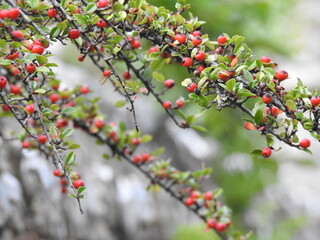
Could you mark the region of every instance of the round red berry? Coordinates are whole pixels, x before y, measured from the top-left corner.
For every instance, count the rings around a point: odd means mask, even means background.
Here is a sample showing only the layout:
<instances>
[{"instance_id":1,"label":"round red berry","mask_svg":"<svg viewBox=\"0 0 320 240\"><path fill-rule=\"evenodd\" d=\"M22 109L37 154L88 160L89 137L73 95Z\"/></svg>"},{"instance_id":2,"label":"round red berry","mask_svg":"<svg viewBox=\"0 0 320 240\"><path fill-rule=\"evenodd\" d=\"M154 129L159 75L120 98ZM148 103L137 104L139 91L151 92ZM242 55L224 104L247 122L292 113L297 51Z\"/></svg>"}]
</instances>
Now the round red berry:
<instances>
[{"instance_id":1,"label":"round red berry","mask_svg":"<svg viewBox=\"0 0 320 240\"><path fill-rule=\"evenodd\" d=\"M284 70L280 70L282 71L277 71L276 74L275 78L280 81L282 81L288 78L288 72Z\"/></svg>"},{"instance_id":2,"label":"round red berry","mask_svg":"<svg viewBox=\"0 0 320 240\"><path fill-rule=\"evenodd\" d=\"M185 104L183 100L181 99L177 99L175 103L175 104L178 109L182 108Z\"/></svg>"},{"instance_id":3,"label":"round red berry","mask_svg":"<svg viewBox=\"0 0 320 240\"><path fill-rule=\"evenodd\" d=\"M76 39L80 37L80 33L77 29L73 29L69 31L69 38L72 39Z\"/></svg>"},{"instance_id":4,"label":"round red berry","mask_svg":"<svg viewBox=\"0 0 320 240\"><path fill-rule=\"evenodd\" d=\"M171 79L167 79L164 83L164 85L165 87L170 89L174 87L175 85L175 81Z\"/></svg>"},{"instance_id":5,"label":"round red berry","mask_svg":"<svg viewBox=\"0 0 320 240\"><path fill-rule=\"evenodd\" d=\"M12 31L11 33L13 37L14 35L14 37L19 39L24 38L24 36L21 31L17 30L16 31Z\"/></svg>"},{"instance_id":6,"label":"round red berry","mask_svg":"<svg viewBox=\"0 0 320 240\"><path fill-rule=\"evenodd\" d=\"M103 120L99 119L95 119L94 121L94 125L98 128L100 129L104 127L105 123Z\"/></svg>"},{"instance_id":7,"label":"round red berry","mask_svg":"<svg viewBox=\"0 0 320 240\"><path fill-rule=\"evenodd\" d=\"M6 57L8 59L13 60L19 57L19 52L15 52L11 54Z\"/></svg>"},{"instance_id":8,"label":"round red berry","mask_svg":"<svg viewBox=\"0 0 320 240\"><path fill-rule=\"evenodd\" d=\"M53 175L59 177L61 176L61 173L59 169L55 169L53 172Z\"/></svg>"},{"instance_id":9,"label":"round red berry","mask_svg":"<svg viewBox=\"0 0 320 240\"><path fill-rule=\"evenodd\" d=\"M132 161L136 164L138 164L142 162L142 160L141 156L137 155L134 155Z\"/></svg>"},{"instance_id":10,"label":"round red berry","mask_svg":"<svg viewBox=\"0 0 320 240\"><path fill-rule=\"evenodd\" d=\"M30 105L25 106L25 108L24 108L30 115L34 113L35 109L34 104L30 104Z\"/></svg>"},{"instance_id":11,"label":"round red berry","mask_svg":"<svg viewBox=\"0 0 320 240\"><path fill-rule=\"evenodd\" d=\"M192 42L195 47L199 46L202 42L202 38L199 36L197 36L193 38L192 41Z\"/></svg>"},{"instance_id":12,"label":"round red berry","mask_svg":"<svg viewBox=\"0 0 320 240\"><path fill-rule=\"evenodd\" d=\"M150 48L148 52L150 54L153 52L159 52L159 48L156 46L154 46Z\"/></svg>"},{"instance_id":13,"label":"round red berry","mask_svg":"<svg viewBox=\"0 0 320 240\"><path fill-rule=\"evenodd\" d=\"M90 90L86 85L82 85L84 86L81 86L80 91L82 94L86 94L90 92Z\"/></svg>"},{"instance_id":14,"label":"round red berry","mask_svg":"<svg viewBox=\"0 0 320 240\"><path fill-rule=\"evenodd\" d=\"M183 59L181 63L181 65L185 67L189 67L192 66L193 63L191 58L190 57L187 57L183 58Z\"/></svg>"},{"instance_id":15,"label":"round red berry","mask_svg":"<svg viewBox=\"0 0 320 240\"><path fill-rule=\"evenodd\" d=\"M9 18L9 10L5 9L1 9L3 10L0 10L0 19L4 19Z\"/></svg>"},{"instance_id":16,"label":"round red berry","mask_svg":"<svg viewBox=\"0 0 320 240\"><path fill-rule=\"evenodd\" d=\"M227 227L226 223L217 223L215 229L216 227L216 230L220 232L224 232L227 228Z\"/></svg>"},{"instance_id":17,"label":"round red berry","mask_svg":"<svg viewBox=\"0 0 320 240\"><path fill-rule=\"evenodd\" d=\"M206 192L204 196L204 200L208 201L212 200L213 196L213 192L209 191L207 192Z\"/></svg>"},{"instance_id":18,"label":"round red berry","mask_svg":"<svg viewBox=\"0 0 320 240\"><path fill-rule=\"evenodd\" d=\"M262 96L262 100L265 104L269 104L272 100L272 96L269 94L265 94Z\"/></svg>"},{"instance_id":19,"label":"round red berry","mask_svg":"<svg viewBox=\"0 0 320 240\"><path fill-rule=\"evenodd\" d=\"M7 83L8 82L6 77L2 76L0 76L0 89L4 89L6 87Z\"/></svg>"},{"instance_id":20,"label":"round red berry","mask_svg":"<svg viewBox=\"0 0 320 240\"><path fill-rule=\"evenodd\" d=\"M37 139L40 144L45 144L47 140L47 137L44 135L39 135Z\"/></svg>"},{"instance_id":21,"label":"round red berry","mask_svg":"<svg viewBox=\"0 0 320 240\"><path fill-rule=\"evenodd\" d=\"M192 34L194 37L201 36L201 32L199 31L193 31Z\"/></svg>"},{"instance_id":22,"label":"round red berry","mask_svg":"<svg viewBox=\"0 0 320 240\"><path fill-rule=\"evenodd\" d=\"M16 95L20 94L21 92L21 87L19 85L13 84L11 85L10 86L10 92Z\"/></svg>"},{"instance_id":23,"label":"round red berry","mask_svg":"<svg viewBox=\"0 0 320 240\"><path fill-rule=\"evenodd\" d=\"M82 186L84 186L84 181L80 179L78 179L74 181L73 184L74 188L77 189Z\"/></svg>"},{"instance_id":24,"label":"round red berry","mask_svg":"<svg viewBox=\"0 0 320 240\"><path fill-rule=\"evenodd\" d=\"M193 93L194 92L197 87L198 89L198 85L195 83L190 83L187 87L187 91L191 93Z\"/></svg>"},{"instance_id":25,"label":"round red berry","mask_svg":"<svg viewBox=\"0 0 320 240\"><path fill-rule=\"evenodd\" d=\"M108 22L104 21L101 17L96 24L98 27L103 28L107 27L107 23Z\"/></svg>"},{"instance_id":26,"label":"round red berry","mask_svg":"<svg viewBox=\"0 0 320 240\"><path fill-rule=\"evenodd\" d=\"M206 59L206 55L205 52L201 51L198 51L194 57L195 59L201 62L205 60Z\"/></svg>"},{"instance_id":27,"label":"round red berry","mask_svg":"<svg viewBox=\"0 0 320 240\"><path fill-rule=\"evenodd\" d=\"M225 71L220 73L219 72L218 76L221 80L225 82L226 81L229 79L229 75L227 71Z\"/></svg>"},{"instance_id":28,"label":"round red berry","mask_svg":"<svg viewBox=\"0 0 320 240\"><path fill-rule=\"evenodd\" d=\"M49 100L53 103L56 103L59 99L59 95L54 93L52 94L51 94L49 98L51 99Z\"/></svg>"},{"instance_id":29,"label":"round red berry","mask_svg":"<svg viewBox=\"0 0 320 240\"><path fill-rule=\"evenodd\" d=\"M185 199L185 204L186 206L190 206L194 204L195 202L193 198L189 197L190 198Z\"/></svg>"},{"instance_id":30,"label":"round red berry","mask_svg":"<svg viewBox=\"0 0 320 240\"><path fill-rule=\"evenodd\" d=\"M142 153L141 156L142 161L145 162L149 161L150 157L151 156L147 153Z\"/></svg>"},{"instance_id":31,"label":"round red berry","mask_svg":"<svg viewBox=\"0 0 320 240\"><path fill-rule=\"evenodd\" d=\"M123 74L123 78L127 80L130 80L132 78L132 74L128 71L125 71Z\"/></svg>"},{"instance_id":32,"label":"round red berry","mask_svg":"<svg viewBox=\"0 0 320 240\"><path fill-rule=\"evenodd\" d=\"M315 96L311 98L310 101L312 106L315 107L319 105L320 103L320 97L316 96Z\"/></svg>"},{"instance_id":33,"label":"round red berry","mask_svg":"<svg viewBox=\"0 0 320 240\"><path fill-rule=\"evenodd\" d=\"M135 145L140 145L142 141L141 142L141 138L132 138L132 144Z\"/></svg>"},{"instance_id":34,"label":"round red berry","mask_svg":"<svg viewBox=\"0 0 320 240\"><path fill-rule=\"evenodd\" d=\"M78 57L78 61L81 62L83 62L84 61L86 56L84 55L79 55Z\"/></svg>"},{"instance_id":35,"label":"round red berry","mask_svg":"<svg viewBox=\"0 0 320 240\"><path fill-rule=\"evenodd\" d=\"M36 53L40 55L44 52L44 47L43 47L39 45L33 45L31 52L34 53Z\"/></svg>"},{"instance_id":36,"label":"round red berry","mask_svg":"<svg viewBox=\"0 0 320 240\"><path fill-rule=\"evenodd\" d=\"M26 65L26 70L28 73L32 73L35 72L36 68L36 65L34 63L30 63Z\"/></svg>"},{"instance_id":37,"label":"round red berry","mask_svg":"<svg viewBox=\"0 0 320 240\"><path fill-rule=\"evenodd\" d=\"M180 44L184 44L186 41L186 36L183 34L177 34L176 36L175 34L174 40L179 42Z\"/></svg>"},{"instance_id":38,"label":"round red berry","mask_svg":"<svg viewBox=\"0 0 320 240\"><path fill-rule=\"evenodd\" d=\"M270 63L271 61L270 57L266 56L262 56L264 57L261 57L260 61L263 63Z\"/></svg>"},{"instance_id":39,"label":"round red berry","mask_svg":"<svg viewBox=\"0 0 320 240\"><path fill-rule=\"evenodd\" d=\"M18 8L11 8L9 11L9 18L12 20L17 20L15 19L19 18L20 14L20 9Z\"/></svg>"},{"instance_id":40,"label":"round red berry","mask_svg":"<svg viewBox=\"0 0 320 240\"><path fill-rule=\"evenodd\" d=\"M111 75L111 71L110 70L106 70L103 72L103 76L107 78L109 78Z\"/></svg>"},{"instance_id":41,"label":"round red berry","mask_svg":"<svg viewBox=\"0 0 320 240\"><path fill-rule=\"evenodd\" d=\"M108 4L109 6L109 1L107 0L100 0L97 2L97 6L100 8L103 8L107 6Z\"/></svg>"},{"instance_id":42,"label":"round red berry","mask_svg":"<svg viewBox=\"0 0 320 240\"><path fill-rule=\"evenodd\" d=\"M266 158L271 156L272 152L273 151L269 148L267 147L263 149L261 153L263 157L265 157Z\"/></svg>"},{"instance_id":43,"label":"round red berry","mask_svg":"<svg viewBox=\"0 0 320 240\"><path fill-rule=\"evenodd\" d=\"M164 102L163 102L162 106L164 107L162 108L169 109L173 106L172 105L170 101L166 101Z\"/></svg>"},{"instance_id":44,"label":"round red berry","mask_svg":"<svg viewBox=\"0 0 320 240\"><path fill-rule=\"evenodd\" d=\"M222 35L220 35L217 39L218 44L223 45L227 42L227 40L226 35L225 37L222 33Z\"/></svg>"},{"instance_id":45,"label":"round red berry","mask_svg":"<svg viewBox=\"0 0 320 240\"><path fill-rule=\"evenodd\" d=\"M57 13L57 10L53 8L51 9L49 9L47 13L47 15L50 17L48 18L52 18L56 17Z\"/></svg>"},{"instance_id":46,"label":"round red berry","mask_svg":"<svg viewBox=\"0 0 320 240\"><path fill-rule=\"evenodd\" d=\"M30 147L31 145L29 141L23 141L22 144L22 148L26 149Z\"/></svg>"},{"instance_id":47,"label":"round red berry","mask_svg":"<svg viewBox=\"0 0 320 240\"><path fill-rule=\"evenodd\" d=\"M216 219L210 218L212 219L208 219L207 222L207 226L210 228L215 228L217 224L217 223Z\"/></svg>"},{"instance_id":48,"label":"round red berry","mask_svg":"<svg viewBox=\"0 0 320 240\"><path fill-rule=\"evenodd\" d=\"M299 144L302 148L306 148L310 147L311 143L309 139L306 138L302 139L299 143Z\"/></svg>"}]
</instances>

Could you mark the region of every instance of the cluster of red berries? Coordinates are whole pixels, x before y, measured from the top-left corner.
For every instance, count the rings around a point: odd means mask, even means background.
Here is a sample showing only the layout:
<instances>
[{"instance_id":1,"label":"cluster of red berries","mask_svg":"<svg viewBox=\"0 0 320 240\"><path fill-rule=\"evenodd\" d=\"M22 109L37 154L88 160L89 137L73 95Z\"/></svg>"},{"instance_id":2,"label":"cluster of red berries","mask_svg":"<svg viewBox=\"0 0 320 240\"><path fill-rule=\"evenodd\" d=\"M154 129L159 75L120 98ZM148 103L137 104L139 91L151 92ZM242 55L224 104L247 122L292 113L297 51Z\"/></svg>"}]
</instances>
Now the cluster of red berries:
<instances>
[{"instance_id":1,"label":"cluster of red berries","mask_svg":"<svg viewBox=\"0 0 320 240\"><path fill-rule=\"evenodd\" d=\"M67 191L67 188L68 182L66 178L65 177L64 172L62 172L58 169L56 169L53 171L53 175L57 177L60 177L61 192L64 193L68 192ZM74 188L77 189L80 187L85 185L83 180L80 179L80 174L78 173L71 172L71 177L72 183Z\"/></svg>"},{"instance_id":2,"label":"cluster of red berries","mask_svg":"<svg viewBox=\"0 0 320 240\"><path fill-rule=\"evenodd\" d=\"M175 81L171 79L166 79L168 80L164 81L164 87L167 89L172 89L175 85ZM175 108L181 109L180 108L184 107L185 103L183 99L180 98L176 100L175 104ZM162 104L163 108L168 109L172 108L172 103L169 101L164 101Z\"/></svg>"},{"instance_id":3,"label":"cluster of red berries","mask_svg":"<svg viewBox=\"0 0 320 240\"><path fill-rule=\"evenodd\" d=\"M4 9L0 10L0 19L8 19L15 20L19 18L20 14L20 9L18 8L13 8L9 9Z\"/></svg>"}]
</instances>

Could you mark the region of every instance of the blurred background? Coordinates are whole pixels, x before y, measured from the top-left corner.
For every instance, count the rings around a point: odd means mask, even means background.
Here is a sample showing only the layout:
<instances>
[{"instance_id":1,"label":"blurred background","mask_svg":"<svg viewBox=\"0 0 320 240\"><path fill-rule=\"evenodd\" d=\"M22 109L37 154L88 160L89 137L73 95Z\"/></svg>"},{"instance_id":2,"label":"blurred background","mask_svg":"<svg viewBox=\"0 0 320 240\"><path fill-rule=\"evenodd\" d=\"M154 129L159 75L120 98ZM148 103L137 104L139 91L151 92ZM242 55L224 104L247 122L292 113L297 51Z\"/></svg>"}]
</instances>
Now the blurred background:
<instances>
[{"instance_id":1,"label":"blurred background","mask_svg":"<svg viewBox=\"0 0 320 240\"><path fill-rule=\"evenodd\" d=\"M205 226L187 210L164 192L154 193L146 191L147 181L142 175L126 163L103 159L101 154L108 153L107 149L98 146L78 130L74 137L82 147L77 152L78 169L89 191L83 202L85 214L80 215L75 201L60 193L59 182L52 174L53 166L35 152L26 150L21 151L19 142L0 142L0 239L9 240L13 239L34 240L42 239L143 240L151 239L160 240L198 240L217 239L212 232L204 231ZM234 109L220 111L210 110L199 119L199 123L208 128L208 133L204 134L191 130L178 129L155 102L142 97L136 101L138 123L143 133L153 134L154 140L149 148L166 147L165 157L171 158L175 166L181 169L195 169L210 165L213 169L213 177L203 185L206 190L221 186L224 190L222 199L233 211L233 228L246 232L253 231L252 240L296 240L300 239L317 240L320 233L320 169L317 156L320 153L316 141L312 141L313 156L277 143L282 150L273 154L271 159L253 159L249 154L252 149L265 147L264 139L256 132L243 129L242 114ZM298 77L311 88L319 88L320 84L319 66L320 62L320 34L319 1L314 0L191 0L193 15L207 22L202 31L208 33L211 38L215 38L222 33L245 36L247 43L258 57L267 55L280 64L278 68L289 71L290 79L286 81L286 87L295 86ZM83 63L77 62L78 50L55 45L51 50L56 56L54 60L60 66L57 70L58 76L64 83L65 88L79 84L86 84L98 95L103 96L101 107L108 116L107 121L116 121L120 119L132 126L132 116L124 109L115 109L113 105L119 97L108 89L108 84L99 87L100 72L87 60ZM177 72L177 65L169 65L164 72L166 77L179 81L185 78L187 73L183 68ZM174 9L175 0L149 0L150 3L158 6L163 5L170 9ZM10 127L8 122L0 118L1 128ZM177 89L183 95L185 91Z\"/></svg>"}]
</instances>

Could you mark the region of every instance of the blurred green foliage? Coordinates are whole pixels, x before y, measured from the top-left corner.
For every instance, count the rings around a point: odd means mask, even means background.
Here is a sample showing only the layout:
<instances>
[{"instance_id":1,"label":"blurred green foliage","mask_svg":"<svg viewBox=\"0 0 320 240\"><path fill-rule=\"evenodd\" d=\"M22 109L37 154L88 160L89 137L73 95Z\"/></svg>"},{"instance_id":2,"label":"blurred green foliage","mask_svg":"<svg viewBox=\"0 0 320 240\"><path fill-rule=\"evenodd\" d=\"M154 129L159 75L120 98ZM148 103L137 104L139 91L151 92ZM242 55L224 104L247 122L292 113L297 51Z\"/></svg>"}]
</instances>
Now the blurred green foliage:
<instances>
[{"instance_id":1,"label":"blurred green foliage","mask_svg":"<svg viewBox=\"0 0 320 240\"><path fill-rule=\"evenodd\" d=\"M206 226L204 225L200 225L192 226L192 227L183 225L179 227L173 237L173 240L219 240L220 238L212 231L205 231Z\"/></svg>"}]
</instances>

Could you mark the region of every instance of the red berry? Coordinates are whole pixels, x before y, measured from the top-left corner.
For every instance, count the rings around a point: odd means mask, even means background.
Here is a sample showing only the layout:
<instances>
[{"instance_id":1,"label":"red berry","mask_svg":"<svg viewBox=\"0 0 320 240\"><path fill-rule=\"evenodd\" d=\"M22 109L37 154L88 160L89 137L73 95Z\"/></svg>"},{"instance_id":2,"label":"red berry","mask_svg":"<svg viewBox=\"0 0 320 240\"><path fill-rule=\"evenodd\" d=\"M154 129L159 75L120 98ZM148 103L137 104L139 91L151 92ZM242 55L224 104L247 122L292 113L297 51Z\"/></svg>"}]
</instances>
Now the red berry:
<instances>
[{"instance_id":1,"label":"red berry","mask_svg":"<svg viewBox=\"0 0 320 240\"><path fill-rule=\"evenodd\" d=\"M320 97L316 96L312 97L310 101L311 101L311 105L314 107L318 106L320 103Z\"/></svg>"},{"instance_id":2,"label":"red berry","mask_svg":"<svg viewBox=\"0 0 320 240\"><path fill-rule=\"evenodd\" d=\"M190 83L187 87L187 91L191 93L193 93L196 88L198 88L198 85L195 83Z\"/></svg>"},{"instance_id":3,"label":"red berry","mask_svg":"<svg viewBox=\"0 0 320 240\"><path fill-rule=\"evenodd\" d=\"M195 47L199 46L202 42L202 38L199 36L197 36L193 38L192 41L192 42Z\"/></svg>"},{"instance_id":4,"label":"red berry","mask_svg":"<svg viewBox=\"0 0 320 240\"><path fill-rule=\"evenodd\" d=\"M185 201L185 205L187 206L190 206L194 204L195 203L194 199L193 199L189 197L189 199L188 197Z\"/></svg>"},{"instance_id":5,"label":"red berry","mask_svg":"<svg viewBox=\"0 0 320 240\"><path fill-rule=\"evenodd\" d=\"M11 8L9 11L9 18L12 20L17 20L15 19L19 18L20 14L20 9L18 8Z\"/></svg>"},{"instance_id":6,"label":"red berry","mask_svg":"<svg viewBox=\"0 0 320 240\"><path fill-rule=\"evenodd\" d=\"M310 147L311 144L309 139L305 138L301 140L299 144L302 148L306 148Z\"/></svg>"},{"instance_id":7,"label":"red berry","mask_svg":"<svg viewBox=\"0 0 320 240\"><path fill-rule=\"evenodd\" d=\"M19 85L13 84L11 85L10 86L10 92L16 95L20 94L21 92L21 87Z\"/></svg>"},{"instance_id":8,"label":"red berry","mask_svg":"<svg viewBox=\"0 0 320 240\"><path fill-rule=\"evenodd\" d=\"M132 138L132 144L135 145L140 145L142 141L141 142L141 138Z\"/></svg>"},{"instance_id":9,"label":"red berry","mask_svg":"<svg viewBox=\"0 0 320 240\"><path fill-rule=\"evenodd\" d=\"M12 31L11 33L13 37L14 35L14 37L19 39L24 38L24 36L21 31L17 30L16 31Z\"/></svg>"},{"instance_id":10,"label":"red berry","mask_svg":"<svg viewBox=\"0 0 320 240\"><path fill-rule=\"evenodd\" d=\"M0 76L0 89L4 89L6 87L7 83L7 78L3 76Z\"/></svg>"},{"instance_id":11,"label":"red berry","mask_svg":"<svg viewBox=\"0 0 320 240\"><path fill-rule=\"evenodd\" d=\"M226 223L217 223L215 229L216 227L216 230L220 232L224 232L227 228L227 227Z\"/></svg>"},{"instance_id":12,"label":"red berry","mask_svg":"<svg viewBox=\"0 0 320 240\"><path fill-rule=\"evenodd\" d=\"M206 192L204 196L204 200L208 201L212 200L213 196L213 192L209 191L207 192Z\"/></svg>"},{"instance_id":13,"label":"red berry","mask_svg":"<svg viewBox=\"0 0 320 240\"><path fill-rule=\"evenodd\" d=\"M81 85L80 91L82 94L86 94L90 92L90 90L87 86L83 85L82 87Z\"/></svg>"},{"instance_id":14,"label":"red berry","mask_svg":"<svg viewBox=\"0 0 320 240\"><path fill-rule=\"evenodd\" d=\"M67 188L66 187L62 187L61 190L62 195L63 194L67 193Z\"/></svg>"},{"instance_id":15,"label":"red berry","mask_svg":"<svg viewBox=\"0 0 320 240\"><path fill-rule=\"evenodd\" d=\"M156 46L154 46L150 48L148 52L150 54L153 52L159 52L159 48Z\"/></svg>"},{"instance_id":16,"label":"red berry","mask_svg":"<svg viewBox=\"0 0 320 240\"><path fill-rule=\"evenodd\" d=\"M170 109L172 106L171 102L170 101L167 101L163 102L162 106L166 109Z\"/></svg>"},{"instance_id":17,"label":"red berry","mask_svg":"<svg viewBox=\"0 0 320 240\"><path fill-rule=\"evenodd\" d=\"M176 107L180 109L181 108L185 105L184 101L181 99L177 99L175 103L176 106L178 106Z\"/></svg>"},{"instance_id":18,"label":"red berry","mask_svg":"<svg viewBox=\"0 0 320 240\"><path fill-rule=\"evenodd\" d=\"M219 72L218 76L221 80L225 82L226 81L229 79L229 75L227 71L225 71L220 73Z\"/></svg>"},{"instance_id":19,"label":"red berry","mask_svg":"<svg viewBox=\"0 0 320 240\"><path fill-rule=\"evenodd\" d=\"M190 57L187 57L183 58L182 62L180 64L185 67L189 67L192 66L193 63L191 58Z\"/></svg>"},{"instance_id":20,"label":"red berry","mask_svg":"<svg viewBox=\"0 0 320 240\"><path fill-rule=\"evenodd\" d=\"M60 177L61 175L61 173L59 169L56 169L53 171L53 175L57 177Z\"/></svg>"},{"instance_id":21,"label":"red berry","mask_svg":"<svg viewBox=\"0 0 320 240\"><path fill-rule=\"evenodd\" d=\"M186 36L182 34L177 34L176 36L175 34L174 40L179 42L180 44L184 44L186 41Z\"/></svg>"},{"instance_id":22,"label":"red berry","mask_svg":"<svg viewBox=\"0 0 320 240\"><path fill-rule=\"evenodd\" d=\"M125 71L123 74L123 78L127 80L130 80L132 78L132 74L128 71Z\"/></svg>"},{"instance_id":23,"label":"red berry","mask_svg":"<svg viewBox=\"0 0 320 240\"><path fill-rule=\"evenodd\" d=\"M197 69L198 72L200 73L206 68L202 65L200 65Z\"/></svg>"},{"instance_id":24,"label":"red berry","mask_svg":"<svg viewBox=\"0 0 320 240\"><path fill-rule=\"evenodd\" d=\"M59 128L65 127L68 126L68 121L69 120L60 118L56 120L56 127Z\"/></svg>"},{"instance_id":25,"label":"red berry","mask_svg":"<svg viewBox=\"0 0 320 240\"><path fill-rule=\"evenodd\" d=\"M226 43L227 41L226 35L225 37L222 33L222 35L220 35L217 39L218 44L222 45Z\"/></svg>"},{"instance_id":26,"label":"red berry","mask_svg":"<svg viewBox=\"0 0 320 240\"><path fill-rule=\"evenodd\" d=\"M57 13L57 10L53 8L51 9L49 9L47 13L47 15L50 17L48 18L52 18L56 17Z\"/></svg>"},{"instance_id":27,"label":"red berry","mask_svg":"<svg viewBox=\"0 0 320 240\"><path fill-rule=\"evenodd\" d=\"M80 179L76 180L73 182L73 184L74 188L77 189L82 186L84 186L84 181Z\"/></svg>"},{"instance_id":28,"label":"red berry","mask_svg":"<svg viewBox=\"0 0 320 240\"><path fill-rule=\"evenodd\" d=\"M36 53L40 55L44 52L44 47L43 47L39 45L33 45L31 52L34 53Z\"/></svg>"},{"instance_id":29,"label":"red berry","mask_svg":"<svg viewBox=\"0 0 320 240\"><path fill-rule=\"evenodd\" d=\"M283 70L279 71L277 71L276 74L275 78L280 81L282 81L288 78L288 72Z\"/></svg>"},{"instance_id":30,"label":"red berry","mask_svg":"<svg viewBox=\"0 0 320 240\"><path fill-rule=\"evenodd\" d=\"M272 150L269 148L267 147L263 149L261 153L264 158L270 157L272 153Z\"/></svg>"},{"instance_id":31,"label":"red berry","mask_svg":"<svg viewBox=\"0 0 320 240\"><path fill-rule=\"evenodd\" d=\"M94 121L94 125L98 128L100 129L104 127L105 123L103 120L99 119L95 119Z\"/></svg>"},{"instance_id":32,"label":"red berry","mask_svg":"<svg viewBox=\"0 0 320 240\"><path fill-rule=\"evenodd\" d=\"M171 79L167 79L164 83L164 86L169 89L173 88L175 85L175 81Z\"/></svg>"},{"instance_id":33,"label":"red berry","mask_svg":"<svg viewBox=\"0 0 320 240\"><path fill-rule=\"evenodd\" d=\"M51 94L49 98L51 99L49 100L53 103L56 103L59 99L59 95L54 93L52 94Z\"/></svg>"},{"instance_id":34,"label":"red berry","mask_svg":"<svg viewBox=\"0 0 320 240\"><path fill-rule=\"evenodd\" d=\"M34 104L30 104L30 105L25 106L25 108L24 108L30 115L34 113L35 109Z\"/></svg>"},{"instance_id":35,"label":"red berry","mask_svg":"<svg viewBox=\"0 0 320 240\"><path fill-rule=\"evenodd\" d=\"M140 48L141 44L140 40L137 38L132 39L134 40L129 41L129 42L133 49L137 49Z\"/></svg>"},{"instance_id":36,"label":"red berry","mask_svg":"<svg viewBox=\"0 0 320 240\"><path fill-rule=\"evenodd\" d=\"M260 61L263 63L270 63L271 61L270 57L266 56L262 56L264 57L261 57Z\"/></svg>"},{"instance_id":37,"label":"red berry","mask_svg":"<svg viewBox=\"0 0 320 240\"><path fill-rule=\"evenodd\" d=\"M149 161L150 157L151 156L147 153L142 153L141 156L142 161L145 162Z\"/></svg>"},{"instance_id":38,"label":"red berry","mask_svg":"<svg viewBox=\"0 0 320 240\"><path fill-rule=\"evenodd\" d=\"M108 22L104 21L101 17L98 22L96 24L98 27L103 28L107 27L107 23Z\"/></svg>"},{"instance_id":39,"label":"red berry","mask_svg":"<svg viewBox=\"0 0 320 240\"><path fill-rule=\"evenodd\" d=\"M25 149L30 147L31 145L29 141L23 141L22 144L22 148L24 148Z\"/></svg>"},{"instance_id":40,"label":"red berry","mask_svg":"<svg viewBox=\"0 0 320 240\"><path fill-rule=\"evenodd\" d=\"M81 62L83 62L84 61L86 56L84 55L79 55L78 57L78 61Z\"/></svg>"},{"instance_id":41,"label":"red berry","mask_svg":"<svg viewBox=\"0 0 320 240\"><path fill-rule=\"evenodd\" d=\"M245 121L244 126L247 130L255 130L256 128L254 124L250 122L246 122Z\"/></svg>"},{"instance_id":42,"label":"red berry","mask_svg":"<svg viewBox=\"0 0 320 240\"><path fill-rule=\"evenodd\" d=\"M13 60L19 57L19 52L15 52L11 54L6 57L8 59Z\"/></svg>"},{"instance_id":43,"label":"red berry","mask_svg":"<svg viewBox=\"0 0 320 240\"><path fill-rule=\"evenodd\" d=\"M80 37L80 33L77 29L73 29L69 31L69 38L72 39L76 39Z\"/></svg>"},{"instance_id":44,"label":"red berry","mask_svg":"<svg viewBox=\"0 0 320 240\"><path fill-rule=\"evenodd\" d=\"M100 8L103 8L107 6L108 4L109 6L109 1L107 0L100 0L97 2L97 6Z\"/></svg>"},{"instance_id":45,"label":"red berry","mask_svg":"<svg viewBox=\"0 0 320 240\"><path fill-rule=\"evenodd\" d=\"M6 105L2 105L2 110L5 112L9 112L10 110L10 108Z\"/></svg>"},{"instance_id":46,"label":"red berry","mask_svg":"<svg viewBox=\"0 0 320 240\"><path fill-rule=\"evenodd\" d=\"M32 73L35 72L36 68L36 65L34 63L30 63L26 65L26 70L28 73Z\"/></svg>"},{"instance_id":47,"label":"red berry","mask_svg":"<svg viewBox=\"0 0 320 240\"><path fill-rule=\"evenodd\" d=\"M215 219L211 218L213 219L208 219L207 222L207 226L210 228L215 228L217 224L217 223L216 219Z\"/></svg>"},{"instance_id":48,"label":"red berry","mask_svg":"<svg viewBox=\"0 0 320 240\"><path fill-rule=\"evenodd\" d=\"M47 140L47 137L44 135L39 135L37 139L40 144L45 144Z\"/></svg>"},{"instance_id":49,"label":"red berry","mask_svg":"<svg viewBox=\"0 0 320 240\"><path fill-rule=\"evenodd\" d=\"M206 55L205 52L201 51L198 51L194 57L195 59L201 62L205 60L206 59Z\"/></svg>"},{"instance_id":50,"label":"red berry","mask_svg":"<svg viewBox=\"0 0 320 240\"><path fill-rule=\"evenodd\" d=\"M137 155L134 155L132 161L136 164L138 164L142 162L142 160L141 156Z\"/></svg>"},{"instance_id":51,"label":"red berry","mask_svg":"<svg viewBox=\"0 0 320 240\"><path fill-rule=\"evenodd\" d=\"M194 37L201 36L201 32L199 31L193 31L192 34Z\"/></svg>"},{"instance_id":52,"label":"red berry","mask_svg":"<svg viewBox=\"0 0 320 240\"><path fill-rule=\"evenodd\" d=\"M43 40L39 39L36 39L33 41L33 45L39 45L43 47L44 47L44 43Z\"/></svg>"},{"instance_id":53,"label":"red berry","mask_svg":"<svg viewBox=\"0 0 320 240\"><path fill-rule=\"evenodd\" d=\"M269 104L272 100L272 96L269 94L265 94L262 96L262 100L265 104Z\"/></svg>"},{"instance_id":54,"label":"red berry","mask_svg":"<svg viewBox=\"0 0 320 240\"><path fill-rule=\"evenodd\" d=\"M109 78L111 75L111 71L110 70L106 70L103 72L103 76L107 78Z\"/></svg>"},{"instance_id":55,"label":"red berry","mask_svg":"<svg viewBox=\"0 0 320 240\"><path fill-rule=\"evenodd\" d=\"M276 116L280 114L283 112L282 110L277 108L278 107L272 107L271 111L271 115L274 117L278 117ZM269 114L270 112L270 108L267 108L266 110L266 114Z\"/></svg>"},{"instance_id":56,"label":"red berry","mask_svg":"<svg viewBox=\"0 0 320 240\"><path fill-rule=\"evenodd\" d=\"M0 10L0 19L10 18L9 17L9 10L5 9L1 9L3 10Z\"/></svg>"}]
</instances>

